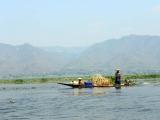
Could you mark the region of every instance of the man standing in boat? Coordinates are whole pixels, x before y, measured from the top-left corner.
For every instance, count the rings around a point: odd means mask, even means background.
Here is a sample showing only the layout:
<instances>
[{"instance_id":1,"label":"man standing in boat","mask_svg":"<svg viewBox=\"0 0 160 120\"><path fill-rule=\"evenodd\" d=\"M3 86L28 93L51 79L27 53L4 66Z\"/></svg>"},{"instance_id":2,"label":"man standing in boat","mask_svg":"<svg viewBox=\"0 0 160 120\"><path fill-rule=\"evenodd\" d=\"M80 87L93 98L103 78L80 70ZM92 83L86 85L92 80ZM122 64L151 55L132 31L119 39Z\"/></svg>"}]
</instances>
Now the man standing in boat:
<instances>
[{"instance_id":1,"label":"man standing in boat","mask_svg":"<svg viewBox=\"0 0 160 120\"><path fill-rule=\"evenodd\" d=\"M117 69L115 75L115 85L118 85L116 84L121 85L121 74L119 70L120 69Z\"/></svg>"}]
</instances>

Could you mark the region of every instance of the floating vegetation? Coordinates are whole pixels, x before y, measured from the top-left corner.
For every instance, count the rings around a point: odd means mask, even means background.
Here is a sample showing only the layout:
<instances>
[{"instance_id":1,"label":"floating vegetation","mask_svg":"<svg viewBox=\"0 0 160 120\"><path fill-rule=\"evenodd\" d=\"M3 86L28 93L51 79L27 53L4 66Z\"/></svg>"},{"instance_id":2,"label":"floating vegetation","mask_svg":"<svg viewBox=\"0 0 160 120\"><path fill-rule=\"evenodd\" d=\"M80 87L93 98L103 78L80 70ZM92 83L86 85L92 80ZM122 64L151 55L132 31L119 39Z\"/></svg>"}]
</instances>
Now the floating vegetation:
<instances>
[{"instance_id":1,"label":"floating vegetation","mask_svg":"<svg viewBox=\"0 0 160 120\"><path fill-rule=\"evenodd\" d=\"M157 81L152 81L152 83L157 83Z\"/></svg>"},{"instance_id":2,"label":"floating vegetation","mask_svg":"<svg viewBox=\"0 0 160 120\"><path fill-rule=\"evenodd\" d=\"M15 79L4 79L4 80L2 79L0 80L0 84L6 84L13 83L17 84L32 83L40 83L51 82L55 82L59 81L64 82L70 81L77 80L77 76L70 76L68 77L63 77L47 78L31 78ZM123 83L125 79L129 79L131 83L133 83L138 82L134 79L147 79L154 78L152 79L159 78L160 78L160 74L133 74L129 75L122 75L122 83ZM110 79L110 83L113 84L115 80L115 79L114 75L110 76L104 76L102 77L108 78ZM81 79L86 81L90 80L91 76L78 76L79 77L83 78Z\"/></svg>"},{"instance_id":3,"label":"floating vegetation","mask_svg":"<svg viewBox=\"0 0 160 120\"><path fill-rule=\"evenodd\" d=\"M47 78L43 78L39 81L42 82L48 82L48 79Z\"/></svg>"},{"instance_id":4,"label":"floating vegetation","mask_svg":"<svg viewBox=\"0 0 160 120\"><path fill-rule=\"evenodd\" d=\"M25 90L36 89L36 87L32 86L34 87L4 87L0 88L0 90Z\"/></svg>"},{"instance_id":5,"label":"floating vegetation","mask_svg":"<svg viewBox=\"0 0 160 120\"><path fill-rule=\"evenodd\" d=\"M4 90L6 90L6 88L4 87L1 88Z\"/></svg>"},{"instance_id":6,"label":"floating vegetation","mask_svg":"<svg viewBox=\"0 0 160 120\"><path fill-rule=\"evenodd\" d=\"M14 102L13 98L11 101L10 99L10 103L14 103Z\"/></svg>"},{"instance_id":7,"label":"floating vegetation","mask_svg":"<svg viewBox=\"0 0 160 120\"><path fill-rule=\"evenodd\" d=\"M31 87L31 89L36 89L36 87Z\"/></svg>"},{"instance_id":8,"label":"floating vegetation","mask_svg":"<svg viewBox=\"0 0 160 120\"><path fill-rule=\"evenodd\" d=\"M160 83L155 83L154 86L160 86Z\"/></svg>"},{"instance_id":9,"label":"floating vegetation","mask_svg":"<svg viewBox=\"0 0 160 120\"><path fill-rule=\"evenodd\" d=\"M13 83L20 84L24 83L25 82L21 79L17 79L13 81L15 82Z\"/></svg>"}]
</instances>

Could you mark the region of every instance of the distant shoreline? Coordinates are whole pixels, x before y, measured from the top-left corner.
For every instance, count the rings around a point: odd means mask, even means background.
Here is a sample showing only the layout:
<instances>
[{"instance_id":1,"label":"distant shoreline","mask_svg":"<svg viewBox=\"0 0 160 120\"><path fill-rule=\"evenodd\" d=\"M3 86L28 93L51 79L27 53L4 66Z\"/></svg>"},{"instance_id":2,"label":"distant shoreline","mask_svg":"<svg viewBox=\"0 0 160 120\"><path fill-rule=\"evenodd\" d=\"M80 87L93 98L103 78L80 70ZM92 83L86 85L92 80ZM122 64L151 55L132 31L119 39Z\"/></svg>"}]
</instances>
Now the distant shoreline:
<instances>
[{"instance_id":1,"label":"distant shoreline","mask_svg":"<svg viewBox=\"0 0 160 120\"><path fill-rule=\"evenodd\" d=\"M66 82L70 81L77 80L78 77L80 77L83 79L81 80L87 81L92 77L90 76L72 76L74 77L70 76L66 76L64 77L54 77L50 78L46 77L29 78L25 78L9 79L0 79L0 84L8 84L12 83L17 84L34 83L38 83L53 82L57 82L61 81L62 82ZM122 82L126 79L132 79L130 80L134 79L132 80L139 79L149 79L153 78L153 80L154 81L155 81L154 79L156 78L160 78L160 74L131 74L129 75L123 75L122 78ZM105 76L105 75L102 77L110 78L111 82L111 85L114 81L114 76Z\"/></svg>"}]
</instances>

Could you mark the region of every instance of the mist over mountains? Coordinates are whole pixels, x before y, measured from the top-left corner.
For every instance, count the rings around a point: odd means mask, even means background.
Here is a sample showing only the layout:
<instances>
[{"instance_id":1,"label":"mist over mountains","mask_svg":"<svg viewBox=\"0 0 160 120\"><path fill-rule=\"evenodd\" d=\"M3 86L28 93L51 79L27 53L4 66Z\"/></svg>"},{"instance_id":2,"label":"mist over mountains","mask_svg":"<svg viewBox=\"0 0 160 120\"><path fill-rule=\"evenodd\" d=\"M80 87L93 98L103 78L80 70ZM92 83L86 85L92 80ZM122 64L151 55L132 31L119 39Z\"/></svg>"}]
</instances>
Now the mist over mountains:
<instances>
[{"instance_id":1,"label":"mist over mountains","mask_svg":"<svg viewBox=\"0 0 160 120\"><path fill-rule=\"evenodd\" d=\"M68 48L55 46L51 47L36 47L29 44L26 44L14 46L9 45L0 43L0 77L9 77L30 76L37 76L60 75L70 75L81 74L88 75L97 73L104 74L113 74L118 67L122 72L126 74L145 73L152 72L157 73L155 72L160 72L160 36L138 35L128 35L130 36L125 36L119 39L113 39L105 40L104 42L96 43L91 46L87 47L72 47Z\"/></svg>"}]
</instances>

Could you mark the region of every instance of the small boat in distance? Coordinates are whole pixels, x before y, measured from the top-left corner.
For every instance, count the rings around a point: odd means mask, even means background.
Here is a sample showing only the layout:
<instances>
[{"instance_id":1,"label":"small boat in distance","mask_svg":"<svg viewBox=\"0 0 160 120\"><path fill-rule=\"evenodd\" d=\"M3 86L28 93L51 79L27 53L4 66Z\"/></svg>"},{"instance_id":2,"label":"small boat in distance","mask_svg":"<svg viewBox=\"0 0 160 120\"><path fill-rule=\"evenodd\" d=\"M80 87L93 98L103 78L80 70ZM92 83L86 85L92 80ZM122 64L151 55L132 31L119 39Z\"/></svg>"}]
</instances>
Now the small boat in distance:
<instances>
[{"instance_id":1,"label":"small boat in distance","mask_svg":"<svg viewBox=\"0 0 160 120\"><path fill-rule=\"evenodd\" d=\"M87 82L82 82L82 78L78 78L78 81L73 81L69 83L57 83L59 84L72 87L75 88L84 88L99 87L110 87L121 88L121 86L129 86L132 84L120 84L122 85L115 84L117 85L113 84L110 84L111 82L110 78L107 78L103 77L99 74L97 74L93 75Z\"/></svg>"},{"instance_id":2,"label":"small boat in distance","mask_svg":"<svg viewBox=\"0 0 160 120\"><path fill-rule=\"evenodd\" d=\"M89 84L91 82L83 82L86 83L82 85L76 84L62 83L57 83L59 84L67 86L74 88L86 88L99 87L117 87L115 88L119 87L126 86L129 86L124 84L118 85L108 85L96 86ZM87 85L87 83L88 83L88 84Z\"/></svg>"}]
</instances>

